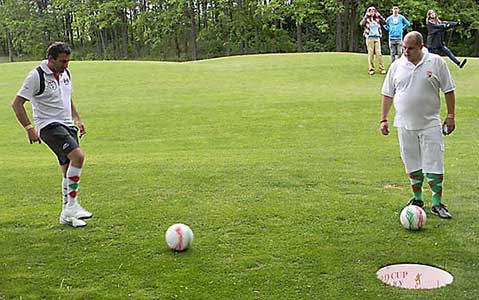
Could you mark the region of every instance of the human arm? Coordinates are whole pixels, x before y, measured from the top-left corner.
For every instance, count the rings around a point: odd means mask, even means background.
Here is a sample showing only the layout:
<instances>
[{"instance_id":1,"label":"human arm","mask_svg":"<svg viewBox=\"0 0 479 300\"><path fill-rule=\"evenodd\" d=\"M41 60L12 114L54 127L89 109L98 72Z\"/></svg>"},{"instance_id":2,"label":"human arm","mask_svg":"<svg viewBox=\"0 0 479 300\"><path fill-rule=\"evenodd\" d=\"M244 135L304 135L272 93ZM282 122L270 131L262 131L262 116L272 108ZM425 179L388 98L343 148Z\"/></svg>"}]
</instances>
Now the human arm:
<instances>
[{"instance_id":1,"label":"human arm","mask_svg":"<svg viewBox=\"0 0 479 300\"><path fill-rule=\"evenodd\" d=\"M455 95L454 91L450 91L452 92L445 93L445 98L447 110L447 116L444 122L444 123L447 128L447 135L451 134L455 129Z\"/></svg>"},{"instance_id":2,"label":"human arm","mask_svg":"<svg viewBox=\"0 0 479 300\"><path fill-rule=\"evenodd\" d=\"M368 16L368 14L366 13L360 22L360 26L364 26L366 24L366 20Z\"/></svg>"},{"instance_id":3,"label":"human arm","mask_svg":"<svg viewBox=\"0 0 479 300\"><path fill-rule=\"evenodd\" d=\"M377 15L380 19L380 22L385 23L386 21L386 19L378 12L380 11L377 11Z\"/></svg>"},{"instance_id":4,"label":"human arm","mask_svg":"<svg viewBox=\"0 0 479 300\"><path fill-rule=\"evenodd\" d=\"M402 29L404 30L408 28L411 24L403 15L403 27Z\"/></svg>"},{"instance_id":5,"label":"human arm","mask_svg":"<svg viewBox=\"0 0 479 300\"><path fill-rule=\"evenodd\" d=\"M448 29L452 28L458 25L459 23L460 22L450 21L443 21L442 24L445 25L445 28Z\"/></svg>"},{"instance_id":6,"label":"human arm","mask_svg":"<svg viewBox=\"0 0 479 300\"><path fill-rule=\"evenodd\" d=\"M86 132L84 124L77 111L75 106L73 102L73 100L71 100L71 107L72 117L80 131L80 139L84 134L85 136Z\"/></svg>"},{"instance_id":7,"label":"human arm","mask_svg":"<svg viewBox=\"0 0 479 300\"><path fill-rule=\"evenodd\" d=\"M383 26L386 31L389 31L390 27L389 25L389 21L391 17L388 17L386 20L385 24Z\"/></svg>"},{"instance_id":8,"label":"human arm","mask_svg":"<svg viewBox=\"0 0 479 300\"><path fill-rule=\"evenodd\" d=\"M16 115L17 119L21 125L25 128L30 144L37 142L41 143L40 136L39 138L38 134L31 123L24 107L24 104L27 100L17 95L13 101L11 105Z\"/></svg>"},{"instance_id":9,"label":"human arm","mask_svg":"<svg viewBox=\"0 0 479 300\"><path fill-rule=\"evenodd\" d=\"M439 23L437 24L430 21L428 21L427 24L428 30L432 29L437 30L446 30L447 28L447 27L446 23Z\"/></svg>"},{"instance_id":10,"label":"human arm","mask_svg":"<svg viewBox=\"0 0 479 300\"><path fill-rule=\"evenodd\" d=\"M393 98L388 96L382 95L381 112L380 130L383 135L387 135L389 134L389 130L387 117L393 102Z\"/></svg>"}]
</instances>

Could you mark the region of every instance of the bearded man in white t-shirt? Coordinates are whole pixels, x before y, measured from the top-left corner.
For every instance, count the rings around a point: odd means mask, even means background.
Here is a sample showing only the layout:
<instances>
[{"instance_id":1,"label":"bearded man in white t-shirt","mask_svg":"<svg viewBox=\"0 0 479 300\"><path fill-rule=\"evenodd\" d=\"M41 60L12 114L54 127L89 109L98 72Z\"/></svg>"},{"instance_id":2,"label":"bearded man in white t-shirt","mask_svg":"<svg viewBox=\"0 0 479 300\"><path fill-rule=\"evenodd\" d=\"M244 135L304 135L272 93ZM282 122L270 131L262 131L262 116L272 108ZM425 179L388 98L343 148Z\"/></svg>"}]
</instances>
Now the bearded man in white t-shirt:
<instances>
[{"instance_id":1,"label":"bearded man in white t-shirt","mask_svg":"<svg viewBox=\"0 0 479 300\"><path fill-rule=\"evenodd\" d=\"M63 173L62 182L62 210L60 216L60 223L72 225L74 227L81 227L87 225L83 219L92 217L92 213L81 207L77 199L81 172L85 155L79 145L78 129L81 137L86 133L84 125L72 101L72 85L70 73L68 69L71 54L71 50L64 42L54 42L47 48L47 58L35 69L29 73L13 102L12 107L18 120L26 131L30 144L44 142L56 155ZM34 126L30 121L24 106L28 100L32 106Z\"/></svg>"},{"instance_id":2,"label":"bearded man in white t-shirt","mask_svg":"<svg viewBox=\"0 0 479 300\"><path fill-rule=\"evenodd\" d=\"M444 135L450 135L455 130L455 84L446 63L440 56L428 52L423 43L423 37L419 32L413 31L406 35L403 42L404 55L392 64L385 79L382 89L382 100L380 130L383 135L389 135L389 125L387 117L393 103L395 110L394 126L398 131L401 157L409 177L414 197L408 203L423 207L422 185L425 176L432 192L432 203L431 212L441 218L450 219L452 215L441 201L444 170ZM440 112L441 106L440 91L444 92L447 111L447 116L443 125L441 125Z\"/></svg>"}]
</instances>

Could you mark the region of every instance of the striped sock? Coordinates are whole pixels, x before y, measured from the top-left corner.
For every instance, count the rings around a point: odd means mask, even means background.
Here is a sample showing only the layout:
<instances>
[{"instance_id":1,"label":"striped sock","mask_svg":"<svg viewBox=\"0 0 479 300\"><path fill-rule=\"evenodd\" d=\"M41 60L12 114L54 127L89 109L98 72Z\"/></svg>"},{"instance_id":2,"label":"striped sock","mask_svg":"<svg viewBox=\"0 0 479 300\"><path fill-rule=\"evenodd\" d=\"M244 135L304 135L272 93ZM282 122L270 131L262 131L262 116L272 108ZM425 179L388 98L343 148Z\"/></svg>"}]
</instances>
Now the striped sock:
<instances>
[{"instance_id":1,"label":"striped sock","mask_svg":"<svg viewBox=\"0 0 479 300\"><path fill-rule=\"evenodd\" d=\"M439 206L441 203L442 194L443 180L443 174L437 174L427 173L426 175L427 181L429 185L432 192L432 205L435 206Z\"/></svg>"},{"instance_id":2,"label":"striped sock","mask_svg":"<svg viewBox=\"0 0 479 300\"><path fill-rule=\"evenodd\" d=\"M67 206L71 206L75 204L77 202L77 198L80 180L81 170L81 168L77 168L73 166L70 165L67 171L67 187L68 197Z\"/></svg>"},{"instance_id":3,"label":"striped sock","mask_svg":"<svg viewBox=\"0 0 479 300\"><path fill-rule=\"evenodd\" d=\"M419 201L423 201L422 190L422 188L424 177L422 170L418 170L408 174L410 181L414 197L414 199Z\"/></svg>"}]
</instances>

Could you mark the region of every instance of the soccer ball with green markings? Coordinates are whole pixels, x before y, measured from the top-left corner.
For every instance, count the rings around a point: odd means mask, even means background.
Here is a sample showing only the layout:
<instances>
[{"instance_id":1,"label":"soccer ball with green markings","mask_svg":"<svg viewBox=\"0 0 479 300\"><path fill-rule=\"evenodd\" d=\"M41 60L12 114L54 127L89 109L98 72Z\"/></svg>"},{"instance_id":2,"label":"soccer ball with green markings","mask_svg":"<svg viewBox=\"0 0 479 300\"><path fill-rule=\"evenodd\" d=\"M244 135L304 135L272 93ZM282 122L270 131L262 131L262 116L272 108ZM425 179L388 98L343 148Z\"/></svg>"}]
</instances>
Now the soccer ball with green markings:
<instances>
[{"instance_id":1,"label":"soccer ball with green markings","mask_svg":"<svg viewBox=\"0 0 479 300\"><path fill-rule=\"evenodd\" d=\"M165 237L168 247L176 251L183 251L187 249L191 244L193 240L193 233L189 226L182 224L174 224L169 227L166 232Z\"/></svg>"},{"instance_id":2,"label":"soccer ball with green markings","mask_svg":"<svg viewBox=\"0 0 479 300\"><path fill-rule=\"evenodd\" d=\"M401 223L403 227L409 230L420 230L426 223L426 214L424 210L420 207L415 205L408 205L401 211L400 218Z\"/></svg>"}]
</instances>

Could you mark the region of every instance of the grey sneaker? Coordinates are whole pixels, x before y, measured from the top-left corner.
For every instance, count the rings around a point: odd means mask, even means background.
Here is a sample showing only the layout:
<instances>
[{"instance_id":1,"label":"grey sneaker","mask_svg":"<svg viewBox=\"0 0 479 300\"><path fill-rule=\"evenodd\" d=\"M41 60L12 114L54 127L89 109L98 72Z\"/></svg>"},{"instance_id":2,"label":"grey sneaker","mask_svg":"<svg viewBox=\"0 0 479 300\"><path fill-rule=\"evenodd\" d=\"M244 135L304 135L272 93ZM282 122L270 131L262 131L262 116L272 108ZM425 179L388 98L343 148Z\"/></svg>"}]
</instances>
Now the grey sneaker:
<instances>
[{"instance_id":1,"label":"grey sneaker","mask_svg":"<svg viewBox=\"0 0 479 300\"><path fill-rule=\"evenodd\" d=\"M448 210L444 204L440 204L439 206L432 206L431 209L431 213L445 219L451 219L452 217Z\"/></svg>"},{"instance_id":2,"label":"grey sneaker","mask_svg":"<svg viewBox=\"0 0 479 300\"><path fill-rule=\"evenodd\" d=\"M408 203L408 205L414 205L418 206L422 208L424 207L424 202L421 200L417 200L414 198L412 198Z\"/></svg>"}]
</instances>

